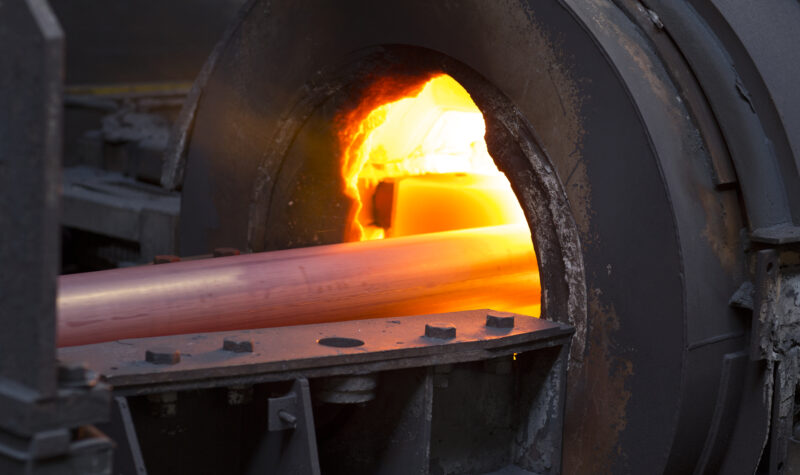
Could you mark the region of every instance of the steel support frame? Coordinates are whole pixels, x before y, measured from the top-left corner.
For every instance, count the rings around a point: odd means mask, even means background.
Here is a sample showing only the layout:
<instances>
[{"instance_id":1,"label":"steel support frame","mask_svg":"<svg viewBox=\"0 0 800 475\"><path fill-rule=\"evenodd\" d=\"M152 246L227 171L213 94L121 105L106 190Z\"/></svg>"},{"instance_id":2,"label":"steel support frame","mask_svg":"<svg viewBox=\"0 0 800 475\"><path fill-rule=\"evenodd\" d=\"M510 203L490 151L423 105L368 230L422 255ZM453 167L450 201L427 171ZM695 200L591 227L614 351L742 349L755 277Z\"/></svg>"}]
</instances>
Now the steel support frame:
<instances>
[{"instance_id":1,"label":"steel support frame","mask_svg":"<svg viewBox=\"0 0 800 475\"><path fill-rule=\"evenodd\" d=\"M191 472L199 469L237 473L260 473L282 467L281 473L321 473L483 473L505 468L555 474L560 473L567 363L573 327L530 317L480 310L472 311L238 331L134 339L59 349L59 358L68 364L84 360L97 369L114 388L117 405L112 423L103 427L123 448L113 473L140 475L145 472ZM456 330L456 336L445 338L426 337L426 327L442 322ZM181 357L147 362L146 354L157 350Z\"/></svg>"},{"instance_id":2,"label":"steel support frame","mask_svg":"<svg viewBox=\"0 0 800 475\"><path fill-rule=\"evenodd\" d=\"M84 474L105 473L110 469L111 442L89 424L107 417L109 390L82 366L58 367L55 352L55 317L56 279L59 266L59 183L61 158L63 46L64 37L58 22L45 0L0 2L0 108L7 118L0 123L0 229L4 237L0 246L0 321L3 329L0 335L0 474L79 473Z\"/></svg>"}]
</instances>

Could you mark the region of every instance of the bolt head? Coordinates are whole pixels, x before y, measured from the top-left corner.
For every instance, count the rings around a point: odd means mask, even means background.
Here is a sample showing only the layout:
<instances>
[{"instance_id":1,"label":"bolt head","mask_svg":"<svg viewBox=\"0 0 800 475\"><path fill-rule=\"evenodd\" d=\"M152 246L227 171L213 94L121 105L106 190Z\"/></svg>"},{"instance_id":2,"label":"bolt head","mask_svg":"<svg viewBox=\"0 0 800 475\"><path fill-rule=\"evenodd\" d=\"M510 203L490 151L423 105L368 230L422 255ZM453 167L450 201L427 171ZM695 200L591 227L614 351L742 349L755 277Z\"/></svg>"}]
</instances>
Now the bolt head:
<instances>
[{"instance_id":1,"label":"bolt head","mask_svg":"<svg viewBox=\"0 0 800 475\"><path fill-rule=\"evenodd\" d=\"M146 351L145 360L148 362L155 364L160 364L173 365L179 363L181 359L181 354L179 350L168 348L153 348Z\"/></svg>"},{"instance_id":2,"label":"bolt head","mask_svg":"<svg viewBox=\"0 0 800 475\"><path fill-rule=\"evenodd\" d=\"M248 339L244 340L234 339L229 339L225 338L223 342L223 350L232 352L237 353L249 353L253 352L253 341Z\"/></svg>"},{"instance_id":3,"label":"bolt head","mask_svg":"<svg viewBox=\"0 0 800 475\"><path fill-rule=\"evenodd\" d=\"M430 338L443 339L451 339L456 337L456 328L453 324L449 323L440 323L432 323L426 324L425 331L425 336Z\"/></svg>"},{"instance_id":4,"label":"bolt head","mask_svg":"<svg viewBox=\"0 0 800 475\"><path fill-rule=\"evenodd\" d=\"M491 313L486 316L486 327L496 328L507 329L513 328L515 323L514 319L514 315L510 315L497 313Z\"/></svg>"}]
</instances>

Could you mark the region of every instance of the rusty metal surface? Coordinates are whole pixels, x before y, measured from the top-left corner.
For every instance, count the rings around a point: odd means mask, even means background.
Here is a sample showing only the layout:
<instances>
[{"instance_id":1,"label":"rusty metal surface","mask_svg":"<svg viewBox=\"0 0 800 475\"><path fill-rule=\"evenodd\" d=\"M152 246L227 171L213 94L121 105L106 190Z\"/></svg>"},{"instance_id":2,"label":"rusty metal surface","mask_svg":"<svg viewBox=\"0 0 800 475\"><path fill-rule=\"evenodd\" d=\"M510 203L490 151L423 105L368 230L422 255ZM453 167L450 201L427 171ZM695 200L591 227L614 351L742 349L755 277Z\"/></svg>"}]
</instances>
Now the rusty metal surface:
<instances>
[{"instance_id":1,"label":"rusty metal surface","mask_svg":"<svg viewBox=\"0 0 800 475\"><path fill-rule=\"evenodd\" d=\"M800 350L800 273L798 267L798 253L790 251L780 252L774 249L766 249L756 252L754 260L754 289L749 359L755 362L766 362L765 382L760 401L750 406L753 412L758 408L763 408L760 412L768 415L741 429L754 433L763 434L760 438L763 447L769 448L760 455L762 467L772 474L779 473L787 461L789 444L797 419L795 408ZM734 454L730 453L727 458L735 460Z\"/></svg>"},{"instance_id":2,"label":"rusty metal surface","mask_svg":"<svg viewBox=\"0 0 800 475\"><path fill-rule=\"evenodd\" d=\"M228 384L239 379L265 381L284 380L299 372L311 376L357 373L393 368L406 368L479 359L565 343L574 331L569 326L529 317L517 316L515 328L500 329L485 327L487 309L455 313L345 322L232 332L224 332L126 340L59 349L59 358L65 362L86 362L102 375L102 380L114 386L116 392L153 392L181 386L207 387ZM458 336L447 341L424 336L426 322L446 320L458 329ZM170 348L181 353L180 361L171 365L158 365L145 361L145 353L152 348ZM223 350L225 338L243 338L253 341L253 353L237 353ZM349 337L364 340L364 345L344 348L320 345L316 341L328 337Z\"/></svg>"},{"instance_id":3,"label":"rusty metal surface","mask_svg":"<svg viewBox=\"0 0 800 475\"><path fill-rule=\"evenodd\" d=\"M751 359L755 360L764 359L777 362L788 357L794 349L800 346L800 266L783 264L779 253L773 249L760 250L756 255L751 346Z\"/></svg>"}]
</instances>

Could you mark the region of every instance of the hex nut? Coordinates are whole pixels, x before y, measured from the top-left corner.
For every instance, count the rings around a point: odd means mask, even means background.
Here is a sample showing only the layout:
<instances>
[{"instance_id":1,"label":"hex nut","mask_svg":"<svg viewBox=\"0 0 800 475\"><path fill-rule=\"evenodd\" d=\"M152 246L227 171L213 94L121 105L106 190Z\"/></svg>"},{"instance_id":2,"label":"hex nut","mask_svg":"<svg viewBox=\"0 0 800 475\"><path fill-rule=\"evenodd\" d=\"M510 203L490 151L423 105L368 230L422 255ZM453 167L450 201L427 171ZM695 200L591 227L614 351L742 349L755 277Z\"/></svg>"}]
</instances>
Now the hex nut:
<instances>
[{"instance_id":1,"label":"hex nut","mask_svg":"<svg viewBox=\"0 0 800 475\"><path fill-rule=\"evenodd\" d=\"M425 336L430 338L445 339L451 339L456 337L456 328L453 324L447 323L430 323L426 324L425 331Z\"/></svg>"},{"instance_id":2,"label":"hex nut","mask_svg":"<svg viewBox=\"0 0 800 475\"><path fill-rule=\"evenodd\" d=\"M154 364L160 364L173 365L179 363L181 359L181 351L168 348L154 348L146 350L145 359L146 361Z\"/></svg>"},{"instance_id":3,"label":"hex nut","mask_svg":"<svg viewBox=\"0 0 800 475\"><path fill-rule=\"evenodd\" d=\"M252 340L246 340L224 339L223 344L223 350L232 352L237 353L249 353L253 352L253 344Z\"/></svg>"},{"instance_id":4,"label":"hex nut","mask_svg":"<svg viewBox=\"0 0 800 475\"><path fill-rule=\"evenodd\" d=\"M514 315L487 314L486 319L486 327L506 329L513 328L515 324L515 319Z\"/></svg>"}]
</instances>

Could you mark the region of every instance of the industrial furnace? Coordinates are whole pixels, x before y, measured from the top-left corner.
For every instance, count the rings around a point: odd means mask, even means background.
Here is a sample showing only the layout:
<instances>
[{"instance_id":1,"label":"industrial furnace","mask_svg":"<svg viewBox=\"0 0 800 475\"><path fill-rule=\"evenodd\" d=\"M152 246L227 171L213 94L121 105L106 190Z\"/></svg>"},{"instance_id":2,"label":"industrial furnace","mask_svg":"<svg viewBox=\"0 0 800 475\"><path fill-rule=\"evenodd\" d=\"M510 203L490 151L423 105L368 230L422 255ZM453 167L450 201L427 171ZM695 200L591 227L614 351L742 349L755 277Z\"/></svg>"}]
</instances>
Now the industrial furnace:
<instances>
[{"instance_id":1,"label":"industrial furnace","mask_svg":"<svg viewBox=\"0 0 800 475\"><path fill-rule=\"evenodd\" d=\"M465 474L596 473L793 473L800 470L796 408L800 306L800 92L797 88L800 5L791 1L747 2L684 0L421 1L231 0L121 2L99 6L76 0L0 2L0 164L0 319L0 473L397 473Z\"/></svg>"}]
</instances>

